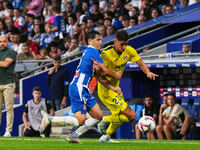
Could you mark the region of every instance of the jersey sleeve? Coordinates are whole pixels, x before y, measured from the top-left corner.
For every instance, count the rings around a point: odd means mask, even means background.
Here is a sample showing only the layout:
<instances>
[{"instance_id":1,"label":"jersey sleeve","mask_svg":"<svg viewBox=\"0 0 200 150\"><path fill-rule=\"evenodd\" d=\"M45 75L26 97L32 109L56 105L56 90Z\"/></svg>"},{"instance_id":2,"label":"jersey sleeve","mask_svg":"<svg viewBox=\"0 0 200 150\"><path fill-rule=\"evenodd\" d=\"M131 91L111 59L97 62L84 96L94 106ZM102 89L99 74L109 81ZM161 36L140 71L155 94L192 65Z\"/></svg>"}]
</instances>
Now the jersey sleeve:
<instances>
[{"instance_id":1,"label":"jersey sleeve","mask_svg":"<svg viewBox=\"0 0 200 150\"><path fill-rule=\"evenodd\" d=\"M176 117L176 119L179 115L180 113L181 115L182 109L178 106L180 105L175 105L173 108L171 115L171 117Z\"/></svg>"},{"instance_id":2,"label":"jersey sleeve","mask_svg":"<svg viewBox=\"0 0 200 150\"><path fill-rule=\"evenodd\" d=\"M137 54L137 52L133 47L129 46L127 46L127 50L128 50L130 56L131 56L129 60L130 61L134 63L135 62L136 62L142 58Z\"/></svg>"},{"instance_id":3,"label":"jersey sleeve","mask_svg":"<svg viewBox=\"0 0 200 150\"><path fill-rule=\"evenodd\" d=\"M27 113L28 113L28 104L26 104L25 107L24 112Z\"/></svg>"},{"instance_id":4,"label":"jersey sleeve","mask_svg":"<svg viewBox=\"0 0 200 150\"><path fill-rule=\"evenodd\" d=\"M53 27L58 27L59 25L58 19L60 18L56 17L55 16L54 21Z\"/></svg>"},{"instance_id":5,"label":"jersey sleeve","mask_svg":"<svg viewBox=\"0 0 200 150\"><path fill-rule=\"evenodd\" d=\"M94 60L99 62L100 64L104 62L101 56L100 57L100 52L98 51L97 50L93 56L93 58Z\"/></svg>"}]
</instances>

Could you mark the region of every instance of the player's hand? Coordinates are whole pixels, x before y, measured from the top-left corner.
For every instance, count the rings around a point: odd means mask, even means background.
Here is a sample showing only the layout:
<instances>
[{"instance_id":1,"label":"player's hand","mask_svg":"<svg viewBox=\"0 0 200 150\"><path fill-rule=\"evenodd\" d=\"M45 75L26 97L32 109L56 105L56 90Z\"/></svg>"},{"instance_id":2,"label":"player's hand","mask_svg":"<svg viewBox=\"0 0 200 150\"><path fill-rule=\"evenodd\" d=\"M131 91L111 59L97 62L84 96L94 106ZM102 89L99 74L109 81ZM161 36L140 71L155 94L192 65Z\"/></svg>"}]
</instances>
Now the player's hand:
<instances>
[{"instance_id":1,"label":"player's hand","mask_svg":"<svg viewBox=\"0 0 200 150\"><path fill-rule=\"evenodd\" d=\"M117 76L117 79L121 79L123 73L121 72L123 71L119 71L114 74Z\"/></svg>"},{"instance_id":2,"label":"player's hand","mask_svg":"<svg viewBox=\"0 0 200 150\"><path fill-rule=\"evenodd\" d=\"M162 110L166 108L167 108L167 104L163 104L160 106Z\"/></svg>"},{"instance_id":3,"label":"player's hand","mask_svg":"<svg viewBox=\"0 0 200 150\"><path fill-rule=\"evenodd\" d=\"M26 124L24 129L23 132L24 134L27 129L30 130L31 130L29 125L27 124Z\"/></svg>"},{"instance_id":4,"label":"player's hand","mask_svg":"<svg viewBox=\"0 0 200 150\"><path fill-rule=\"evenodd\" d=\"M119 87L115 88L115 92L119 94L120 96L122 93L121 89L122 88Z\"/></svg>"},{"instance_id":5,"label":"player's hand","mask_svg":"<svg viewBox=\"0 0 200 150\"><path fill-rule=\"evenodd\" d=\"M148 72L147 74L147 78L151 79L152 81L152 79L155 80L155 78L159 76L160 75L155 74L152 72Z\"/></svg>"},{"instance_id":6,"label":"player's hand","mask_svg":"<svg viewBox=\"0 0 200 150\"><path fill-rule=\"evenodd\" d=\"M93 62L93 69L97 71L99 71L101 67L100 68L100 64L97 60L96 62L92 57L91 59Z\"/></svg>"}]
</instances>

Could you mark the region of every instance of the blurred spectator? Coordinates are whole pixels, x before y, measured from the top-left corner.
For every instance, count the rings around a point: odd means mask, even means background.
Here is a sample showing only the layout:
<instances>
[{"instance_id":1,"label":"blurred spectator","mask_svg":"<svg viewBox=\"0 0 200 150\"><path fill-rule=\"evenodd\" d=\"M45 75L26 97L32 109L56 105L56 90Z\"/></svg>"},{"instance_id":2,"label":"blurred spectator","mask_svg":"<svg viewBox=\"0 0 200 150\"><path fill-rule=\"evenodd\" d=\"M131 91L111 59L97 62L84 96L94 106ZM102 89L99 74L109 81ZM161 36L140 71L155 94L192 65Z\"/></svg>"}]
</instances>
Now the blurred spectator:
<instances>
[{"instance_id":1,"label":"blurred spectator","mask_svg":"<svg viewBox=\"0 0 200 150\"><path fill-rule=\"evenodd\" d=\"M147 21L147 18L142 14L141 13L138 17L138 24L141 24Z\"/></svg>"},{"instance_id":2,"label":"blurred spectator","mask_svg":"<svg viewBox=\"0 0 200 150\"><path fill-rule=\"evenodd\" d=\"M22 60L33 60L37 59L35 54L33 53L35 52L30 53L29 50L29 45L26 43L22 43L22 52L17 55L17 60L21 61Z\"/></svg>"},{"instance_id":3,"label":"blurred spectator","mask_svg":"<svg viewBox=\"0 0 200 150\"><path fill-rule=\"evenodd\" d=\"M129 11L129 15L132 17L133 16L134 17L138 17L139 15L139 11L138 7L134 7Z\"/></svg>"},{"instance_id":4,"label":"blurred spectator","mask_svg":"<svg viewBox=\"0 0 200 150\"><path fill-rule=\"evenodd\" d=\"M0 36L3 35L5 35L6 34L6 30L4 22L1 20L0 21Z\"/></svg>"},{"instance_id":5,"label":"blurred spectator","mask_svg":"<svg viewBox=\"0 0 200 150\"><path fill-rule=\"evenodd\" d=\"M106 31L106 27L103 25L99 25L98 28L99 32L103 38L107 36Z\"/></svg>"},{"instance_id":6,"label":"blurred spectator","mask_svg":"<svg viewBox=\"0 0 200 150\"><path fill-rule=\"evenodd\" d=\"M39 25L35 25L34 27L34 31L35 35L33 37L29 37L29 40L31 40L37 44L39 49L42 47L44 38L45 36L45 34L41 32L40 27Z\"/></svg>"},{"instance_id":7,"label":"blurred spectator","mask_svg":"<svg viewBox=\"0 0 200 150\"><path fill-rule=\"evenodd\" d=\"M37 59L40 60L49 59L49 57L48 50L45 48L41 48L40 53L41 54L37 55Z\"/></svg>"},{"instance_id":8,"label":"blurred spectator","mask_svg":"<svg viewBox=\"0 0 200 150\"><path fill-rule=\"evenodd\" d=\"M190 49L191 51L190 46L188 43L187 43L186 43L182 45L182 52L185 53L191 53Z\"/></svg>"},{"instance_id":9,"label":"blurred spectator","mask_svg":"<svg viewBox=\"0 0 200 150\"><path fill-rule=\"evenodd\" d=\"M9 4L9 2L5 0L5 1L2 2L3 11L2 9L0 16L1 17L5 18L10 17L14 17L11 15L14 15L9 13L9 9L11 9L13 12L13 8L12 4Z\"/></svg>"},{"instance_id":10,"label":"blurred spectator","mask_svg":"<svg viewBox=\"0 0 200 150\"><path fill-rule=\"evenodd\" d=\"M173 9L178 9L179 8L178 5L178 0L170 0L170 3L173 7Z\"/></svg>"},{"instance_id":11,"label":"blurred spectator","mask_svg":"<svg viewBox=\"0 0 200 150\"><path fill-rule=\"evenodd\" d=\"M92 20L95 22L96 22L101 19L103 19L103 14L101 14L99 7L99 2L98 1L94 1L93 4L92 8L93 7L90 17L91 15Z\"/></svg>"},{"instance_id":12,"label":"blurred spectator","mask_svg":"<svg viewBox=\"0 0 200 150\"><path fill-rule=\"evenodd\" d=\"M80 11L82 11L82 2L79 0L74 0L74 4L75 8L74 7L75 12Z\"/></svg>"},{"instance_id":13,"label":"blurred spectator","mask_svg":"<svg viewBox=\"0 0 200 150\"><path fill-rule=\"evenodd\" d=\"M45 26L45 32L42 44L42 47L48 47L48 46L53 40L54 36L51 32L51 27L52 29L51 24L47 23Z\"/></svg>"},{"instance_id":14,"label":"blurred spectator","mask_svg":"<svg viewBox=\"0 0 200 150\"><path fill-rule=\"evenodd\" d=\"M140 9L140 14L144 14L144 15L147 19L148 21L151 17L151 9L154 8L150 5L150 1L148 0L143 0L142 3L142 5Z\"/></svg>"},{"instance_id":15,"label":"blurred spectator","mask_svg":"<svg viewBox=\"0 0 200 150\"><path fill-rule=\"evenodd\" d=\"M89 5L90 7L89 2L88 0L83 0L82 3L82 9L83 13L80 17L80 19L81 21L86 20L87 20L91 13L89 11Z\"/></svg>"},{"instance_id":16,"label":"blurred spectator","mask_svg":"<svg viewBox=\"0 0 200 150\"><path fill-rule=\"evenodd\" d=\"M104 26L107 27L111 25L112 25L112 19L110 18L104 18Z\"/></svg>"},{"instance_id":17,"label":"blurred spectator","mask_svg":"<svg viewBox=\"0 0 200 150\"><path fill-rule=\"evenodd\" d=\"M49 23L54 24L54 20L55 16L53 14L52 10L53 6L49 6L48 9L48 13L45 17L45 22Z\"/></svg>"},{"instance_id":18,"label":"blurred spectator","mask_svg":"<svg viewBox=\"0 0 200 150\"><path fill-rule=\"evenodd\" d=\"M32 0L28 5L27 7L26 5L26 10L24 11L27 11L27 14L31 14L36 16L37 15L41 14L42 10L42 5L43 7L42 2L42 0Z\"/></svg>"},{"instance_id":19,"label":"blurred spectator","mask_svg":"<svg viewBox=\"0 0 200 150\"><path fill-rule=\"evenodd\" d=\"M26 105L25 108L23 115L23 120L25 127L23 133L24 131L24 136L31 137L40 137L40 126L42 119L41 110L47 111L46 112L50 115L55 115L54 109L52 107L49 102L45 99L41 97L42 95L42 91L40 87L34 87L32 91L33 99L29 100ZM51 124L47 126L47 127L43 132L45 136L45 137L49 137L51 132Z\"/></svg>"},{"instance_id":20,"label":"blurred spectator","mask_svg":"<svg viewBox=\"0 0 200 150\"><path fill-rule=\"evenodd\" d=\"M13 17L14 25L17 29L18 28L21 33L25 33L27 31L26 24L25 20L23 16L21 16L21 10L19 8L15 8L14 11L14 19Z\"/></svg>"},{"instance_id":21,"label":"blurred spectator","mask_svg":"<svg viewBox=\"0 0 200 150\"><path fill-rule=\"evenodd\" d=\"M62 33L66 32L65 28L65 24L64 20L60 14L60 9L56 6L55 5L52 9L53 15L55 16L53 26L54 27L50 30L53 32L64 32Z\"/></svg>"},{"instance_id":22,"label":"blurred spectator","mask_svg":"<svg viewBox=\"0 0 200 150\"><path fill-rule=\"evenodd\" d=\"M124 29L126 29L130 28L130 17L128 15L124 15L122 19L122 23L124 27Z\"/></svg>"},{"instance_id":23,"label":"blurred spectator","mask_svg":"<svg viewBox=\"0 0 200 150\"><path fill-rule=\"evenodd\" d=\"M66 26L66 31L68 35L72 36L72 33L74 29L76 26L76 18L75 14L72 14L68 16L68 24Z\"/></svg>"},{"instance_id":24,"label":"blurred spectator","mask_svg":"<svg viewBox=\"0 0 200 150\"><path fill-rule=\"evenodd\" d=\"M161 12L160 11L158 8L152 8L150 13L151 15L151 19L154 19L160 16L161 16Z\"/></svg>"},{"instance_id":25,"label":"blurred spectator","mask_svg":"<svg viewBox=\"0 0 200 150\"><path fill-rule=\"evenodd\" d=\"M11 40L11 41L8 45L8 47L12 49L18 53L18 54L22 52L22 45L20 41L20 32L18 31L13 31L11 34L12 37L13 35L13 40Z\"/></svg>"},{"instance_id":26,"label":"blurred spectator","mask_svg":"<svg viewBox=\"0 0 200 150\"><path fill-rule=\"evenodd\" d=\"M62 69L61 62L61 57L59 55L55 55L57 56L53 57L53 62L54 66L53 68L49 70L48 75L48 84L50 88L50 102L54 110L59 110L65 107L66 105L67 98L68 92L68 73L63 67Z\"/></svg>"},{"instance_id":27,"label":"blurred spectator","mask_svg":"<svg viewBox=\"0 0 200 150\"><path fill-rule=\"evenodd\" d=\"M65 11L67 15L67 17L73 14L74 14L73 11L73 7L72 2L66 1L65 0L66 10Z\"/></svg>"},{"instance_id":28,"label":"blurred spectator","mask_svg":"<svg viewBox=\"0 0 200 150\"><path fill-rule=\"evenodd\" d=\"M157 124L158 121L159 113L160 105L156 103L155 97L154 96L150 94L146 94L144 98L145 105L142 113L142 116L150 116L154 119ZM135 128L136 132L136 139L141 139L141 134L142 134L138 127L138 126L137 124ZM147 133L147 138L150 139L155 139L155 133L154 131L150 133Z\"/></svg>"},{"instance_id":29,"label":"blurred spectator","mask_svg":"<svg viewBox=\"0 0 200 150\"><path fill-rule=\"evenodd\" d=\"M180 8L184 8L188 6L189 4L189 0L181 0L181 3Z\"/></svg>"},{"instance_id":30,"label":"blurred spectator","mask_svg":"<svg viewBox=\"0 0 200 150\"><path fill-rule=\"evenodd\" d=\"M31 36L31 33L34 27L34 15L28 14L27 13L28 18L27 27L27 37Z\"/></svg>"},{"instance_id":31,"label":"blurred spectator","mask_svg":"<svg viewBox=\"0 0 200 150\"><path fill-rule=\"evenodd\" d=\"M113 0L113 4L115 17L116 18L118 19L120 16L128 15L128 11L125 7L123 2L121 1L123 0Z\"/></svg>"},{"instance_id":32,"label":"blurred spectator","mask_svg":"<svg viewBox=\"0 0 200 150\"><path fill-rule=\"evenodd\" d=\"M12 2L13 8L17 8L21 9L22 7L23 0L13 0Z\"/></svg>"},{"instance_id":33,"label":"blurred spectator","mask_svg":"<svg viewBox=\"0 0 200 150\"><path fill-rule=\"evenodd\" d=\"M166 8L167 4L163 4L162 7L161 12L162 10L162 15L166 14Z\"/></svg>"},{"instance_id":34,"label":"blurred spectator","mask_svg":"<svg viewBox=\"0 0 200 150\"><path fill-rule=\"evenodd\" d=\"M98 31L98 30L93 21L91 17L90 16L87 20L87 27L89 31L94 30Z\"/></svg>"},{"instance_id":35,"label":"blurred spectator","mask_svg":"<svg viewBox=\"0 0 200 150\"><path fill-rule=\"evenodd\" d=\"M31 53L33 53L37 56L39 52L38 51L38 47L36 43L31 41L32 40L28 40L27 38L26 43L29 47L29 53L33 54Z\"/></svg>"},{"instance_id":36,"label":"blurred spectator","mask_svg":"<svg viewBox=\"0 0 200 150\"><path fill-rule=\"evenodd\" d=\"M174 10L172 5L171 4L167 4L169 5L166 5L165 12L167 14L172 13Z\"/></svg>"},{"instance_id":37,"label":"blurred spectator","mask_svg":"<svg viewBox=\"0 0 200 150\"><path fill-rule=\"evenodd\" d=\"M78 47L79 45L78 39L74 38L72 38L70 42L69 48L68 48L67 52L66 52L61 56L64 57L69 57L80 52L80 48Z\"/></svg>"},{"instance_id":38,"label":"blurred spectator","mask_svg":"<svg viewBox=\"0 0 200 150\"><path fill-rule=\"evenodd\" d=\"M111 25L109 25L106 30L107 36L112 35L115 33L115 28Z\"/></svg>"},{"instance_id":39,"label":"blurred spectator","mask_svg":"<svg viewBox=\"0 0 200 150\"><path fill-rule=\"evenodd\" d=\"M137 17L130 17L130 27L133 27L137 25L138 24L138 20Z\"/></svg>"},{"instance_id":40,"label":"blurred spectator","mask_svg":"<svg viewBox=\"0 0 200 150\"><path fill-rule=\"evenodd\" d=\"M52 41L49 45L50 49L49 56L52 58L57 55L60 55L61 51L58 50L58 46L56 42Z\"/></svg>"}]
</instances>

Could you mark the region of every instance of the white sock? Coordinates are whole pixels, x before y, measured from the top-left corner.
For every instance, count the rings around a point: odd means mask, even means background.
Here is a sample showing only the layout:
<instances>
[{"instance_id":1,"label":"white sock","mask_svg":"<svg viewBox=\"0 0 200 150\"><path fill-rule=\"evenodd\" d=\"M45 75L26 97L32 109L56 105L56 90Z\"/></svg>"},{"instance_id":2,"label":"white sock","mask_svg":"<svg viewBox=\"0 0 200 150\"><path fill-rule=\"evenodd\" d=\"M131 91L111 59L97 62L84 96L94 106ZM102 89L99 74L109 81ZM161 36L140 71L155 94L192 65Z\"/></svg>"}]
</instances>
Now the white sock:
<instances>
[{"instance_id":1,"label":"white sock","mask_svg":"<svg viewBox=\"0 0 200 150\"><path fill-rule=\"evenodd\" d=\"M79 126L78 120L74 117L70 116L49 116L49 119L52 123L61 124L65 123L69 125L75 126Z\"/></svg>"},{"instance_id":2,"label":"white sock","mask_svg":"<svg viewBox=\"0 0 200 150\"><path fill-rule=\"evenodd\" d=\"M90 128L91 127L97 124L98 122L99 124L99 120L97 120L93 118L88 118L85 122L85 124L81 126L70 135L73 137L78 137L88 131Z\"/></svg>"}]
</instances>

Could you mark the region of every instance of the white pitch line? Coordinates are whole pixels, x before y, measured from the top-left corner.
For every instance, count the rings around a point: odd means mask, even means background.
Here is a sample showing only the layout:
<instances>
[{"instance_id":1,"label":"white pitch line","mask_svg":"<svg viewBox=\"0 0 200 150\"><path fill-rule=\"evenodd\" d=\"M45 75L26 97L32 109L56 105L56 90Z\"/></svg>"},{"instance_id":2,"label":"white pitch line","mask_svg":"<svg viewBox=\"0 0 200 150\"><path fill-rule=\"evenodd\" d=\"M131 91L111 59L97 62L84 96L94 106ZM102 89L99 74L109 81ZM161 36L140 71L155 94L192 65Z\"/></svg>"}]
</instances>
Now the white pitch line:
<instances>
[{"instance_id":1,"label":"white pitch line","mask_svg":"<svg viewBox=\"0 0 200 150\"><path fill-rule=\"evenodd\" d=\"M150 144L148 143L153 144L179 144L177 145L181 144L196 145L200 145L200 142L195 142L185 141L181 142L175 141L158 141L142 140L136 140L132 141L131 139L131 141L125 140L119 140L120 143L145 143ZM20 141L45 141L43 142L47 141L45 142L52 141L64 142L67 140L63 139L56 139L40 138L36 139L32 138L34 139L30 138L2 138L4 137L0 138L0 140L11 141L15 141L13 140ZM79 140L85 142L90 140L86 139L81 139ZM98 142L98 140L95 140L95 142ZM116 141L118 141L117 139ZM116 142L115 144L117 144Z\"/></svg>"}]
</instances>

